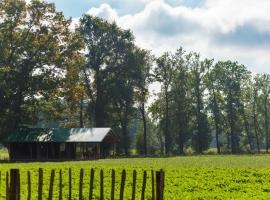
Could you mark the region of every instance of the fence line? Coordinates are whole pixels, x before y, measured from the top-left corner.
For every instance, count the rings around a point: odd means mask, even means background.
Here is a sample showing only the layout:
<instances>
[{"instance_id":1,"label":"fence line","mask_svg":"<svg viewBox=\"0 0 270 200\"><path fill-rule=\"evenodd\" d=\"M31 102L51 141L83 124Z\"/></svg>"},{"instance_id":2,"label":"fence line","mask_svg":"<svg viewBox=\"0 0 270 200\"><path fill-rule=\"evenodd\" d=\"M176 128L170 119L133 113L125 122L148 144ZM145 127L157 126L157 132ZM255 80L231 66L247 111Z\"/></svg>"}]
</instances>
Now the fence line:
<instances>
[{"instance_id":1,"label":"fence line","mask_svg":"<svg viewBox=\"0 0 270 200\"><path fill-rule=\"evenodd\" d=\"M147 185L151 187L152 200L164 200L164 187L165 173L163 170L157 171L151 170L151 177L147 175L147 171L144 170L143 173L141 193L141 200L145 200L145 194ZM11 169L10 172L6 171L6 200L20 200L20 169ZM57 193L59 200L62 200L63 196L63 188L62 169L59 170L59 180L58 191L54 191L55 173L55 169L52 169L50 175L49 183L48 200L52 200L53 196L56 195L52 193ZM122 200L129 198L128 196L124 196L125 192L126 182L126 178L127 174L124 168L121 173L119 199ZM39 167L38 172L38 187L37 189L38 199L42 200L43 184L44 184L43 177L43 169ZM136 169L132 171L131 195L131 199L134 200L136 199L136 193L137 173ZM94 182L94 177L95 171L92 167L90 171L89 190L89 195L88 199L91 200L93 199ZM77 197L79 200L83 199L84 169L80 169L79 180L79 192ZM98 172L100 172L99 199L102 200L104 199L104 170L102 169ZM115 196L115 181L116 173L113 168L111 171L111 179L106 179L111 182L111 200L114 200ZM72 171L70 167L68 170L68 199L75 199L72 196ZM27 199L30 200L32 195L31 178L31 172L27 170ZM147 184L147 178L148 176L151 183ZM0 184L1 182L1 170L0 172ZM1 190L1 184L0 187Z\"/></svg>"}]
</instances>

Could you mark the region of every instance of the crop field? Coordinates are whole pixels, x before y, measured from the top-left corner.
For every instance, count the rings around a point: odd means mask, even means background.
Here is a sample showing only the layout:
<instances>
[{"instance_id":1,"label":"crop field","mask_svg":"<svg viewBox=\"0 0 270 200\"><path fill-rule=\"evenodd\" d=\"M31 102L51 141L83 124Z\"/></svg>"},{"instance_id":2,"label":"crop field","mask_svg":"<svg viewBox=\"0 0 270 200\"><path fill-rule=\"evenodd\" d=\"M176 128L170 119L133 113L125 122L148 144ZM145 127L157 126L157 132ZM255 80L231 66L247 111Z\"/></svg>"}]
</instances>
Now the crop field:
<instances>
[{"instance_id":1,"label":"crop field","mask_svg":"<svg viewBox=\"0 0 270 200\"><path fill-rule=\"evenodd\" d=\"M48 192L50 173L51 169L56 169L56 177L54 189L54 199L58 198L58 183L59 185L58 173L59 169L63 169L63 199L67 199L68 191L68 169L72 167L72 181L73 185L72 192L75 198L78 193L79 172L82 167L85 171L83 194L85 199L87 199L89 190L89 172L92 167L96 169L94 188L94 195L95 199L99 199L99 169L104 169L104 185L105 199L110 199L110 169L116 169L116 199L119 198L120 178L122 168L127 170L127 175L125 193L125 199L129 199L131 196L132 170L136 169L138 171L137 190L136 199L140 199L140 190L142 182L142 173L144 169L149 171L147 180L146 195L146 199L151 199L150 169L160 170L161 168L165 170L165 199L171 200L184 199L270 199L270 155L234 156L226 155L228 156L195 156L162 158L140 158L118 159L108 159L95 161L79 162L38 163L0 164L0 171L2 172L1 183L1 199L5 199L5 172L11 168L19 168L21 173L21 190L22 199L26 199L27 191L27 177L26 179L27 170L31 171L32 190L33 192L32 199L37 199L38 168L42 167L44 170L44 187L43 194L46 199Z\"/></svg>"}]
</instances>

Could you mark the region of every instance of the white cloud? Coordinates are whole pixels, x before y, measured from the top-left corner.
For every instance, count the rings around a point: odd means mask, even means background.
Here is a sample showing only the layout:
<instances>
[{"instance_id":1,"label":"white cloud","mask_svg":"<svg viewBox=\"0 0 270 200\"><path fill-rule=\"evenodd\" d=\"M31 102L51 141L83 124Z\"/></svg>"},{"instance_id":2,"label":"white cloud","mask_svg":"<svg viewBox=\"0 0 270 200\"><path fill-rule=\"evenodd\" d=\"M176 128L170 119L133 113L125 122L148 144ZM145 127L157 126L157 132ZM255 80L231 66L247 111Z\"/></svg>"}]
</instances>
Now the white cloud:
<instances>
[{"instance_id":1,"label":"white cloud","mask_svg":"<svg viewBox=\"0 0 270 200\"><path fill-rule=\"evenodd\" d=\"M148 49L158 55L165 51L173 51L180 46L189 51L195 51L200 52L202 56L218 59L229 59L236 60L244 64L251 70L255 72L270 72L270 68L267 68L270 63L269 53L270 47L270 15L268 14L270 9L270 0L206 0L205 4L201 7L193 8L182 6L174 7L166 3L162 0L139 0L144 1L145 5L144 9L134 14L124 15L119 15L116 10L107 4L103 4L96 8L91 9L86 13L104 18L110 21L116 21L118 25L126 29L131 29L134 33L138 45Z\"/></svg>"},{"instance_id":2,"label":"white cloud","mask_svg":"<svg viewBox=\"0 0 270 200\"><path fill-rule=\"evenodd\" d=\"M112 9L110 5L106 4L101 4L99 8L92 8L85 14L87 14L100 17L105 19L109 21L110 22L114 21L115 20L119 19L118 15L115 9Z\"/></svg>"}]
</instances>

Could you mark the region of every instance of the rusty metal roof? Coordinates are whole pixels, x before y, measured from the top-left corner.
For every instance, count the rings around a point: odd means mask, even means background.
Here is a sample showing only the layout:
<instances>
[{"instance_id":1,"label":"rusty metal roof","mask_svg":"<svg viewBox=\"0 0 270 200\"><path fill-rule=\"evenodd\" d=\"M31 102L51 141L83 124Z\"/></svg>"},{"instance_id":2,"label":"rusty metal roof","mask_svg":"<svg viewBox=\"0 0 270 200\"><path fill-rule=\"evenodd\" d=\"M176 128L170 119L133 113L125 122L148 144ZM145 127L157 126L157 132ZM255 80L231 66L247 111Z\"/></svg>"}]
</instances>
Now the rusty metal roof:
<instances>
[{"instance_id":1,"label":"rusty metal roof","mask_svg":"<svg viewBox=\"0 0 270 200\"><path fill-rule=\"evenodd\" d=\"M18 130L13 133L9 135L5 142L59 142L102 142L107 135L111 132L111 128L19 128Z\"/></svg>"}]
</instances>

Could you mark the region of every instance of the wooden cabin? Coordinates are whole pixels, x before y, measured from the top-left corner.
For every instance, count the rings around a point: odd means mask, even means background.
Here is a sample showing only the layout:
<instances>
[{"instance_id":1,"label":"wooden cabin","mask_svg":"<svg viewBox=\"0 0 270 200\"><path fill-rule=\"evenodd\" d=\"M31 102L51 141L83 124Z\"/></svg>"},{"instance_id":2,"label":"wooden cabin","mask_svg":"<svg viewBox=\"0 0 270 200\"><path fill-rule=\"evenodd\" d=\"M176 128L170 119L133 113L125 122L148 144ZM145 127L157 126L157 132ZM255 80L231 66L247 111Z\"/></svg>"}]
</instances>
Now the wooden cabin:
<instances>
[{"instance_id":1,"label":"wooden cabin","mask_svg":"<svg viewBox=\"0 0 270 200\"><path fill-rule=\"evenodd\" d=\"M90 160L104 158L115 155L116 145L116 140L114 135L110 128L20 128L9 136L6 141L8 147L9 157L10 161L52 161L75 160Z\"/></svg>"}]
</instances>

